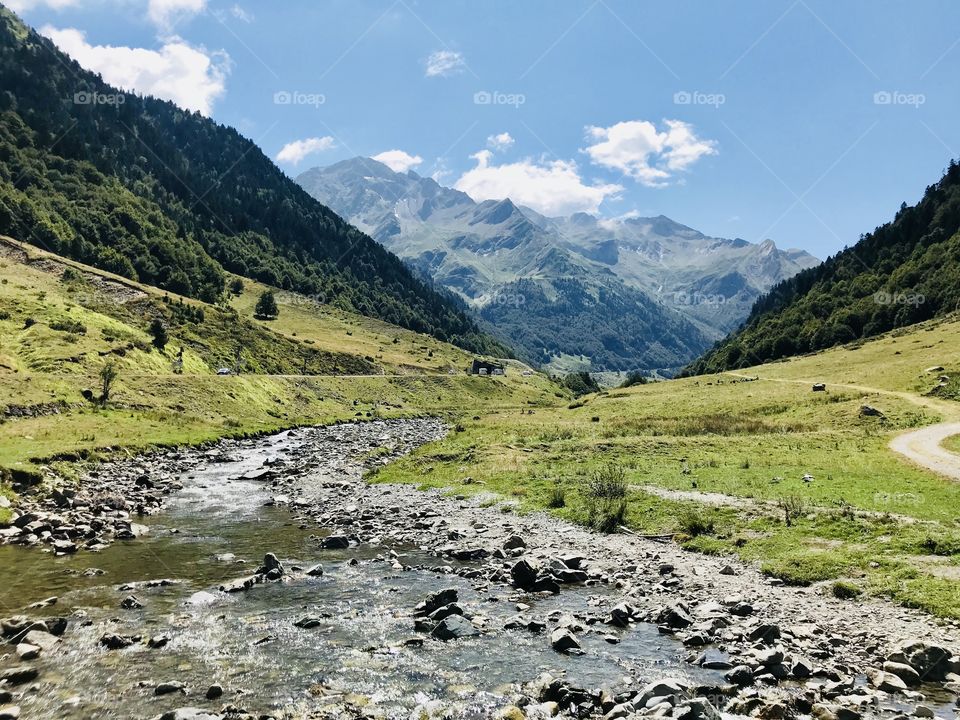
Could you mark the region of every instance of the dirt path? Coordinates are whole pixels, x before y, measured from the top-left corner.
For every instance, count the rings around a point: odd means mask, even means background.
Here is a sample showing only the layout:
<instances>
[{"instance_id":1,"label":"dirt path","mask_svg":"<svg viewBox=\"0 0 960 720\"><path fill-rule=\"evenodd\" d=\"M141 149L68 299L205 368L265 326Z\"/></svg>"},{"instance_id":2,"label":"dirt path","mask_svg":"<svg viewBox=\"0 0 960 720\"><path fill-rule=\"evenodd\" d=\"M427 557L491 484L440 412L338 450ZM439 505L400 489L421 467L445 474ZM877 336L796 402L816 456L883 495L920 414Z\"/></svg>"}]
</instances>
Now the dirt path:
<instances>
[{"instance_id":1,"label":"dirt path","mask_svg":"<svg viewBox=\"0 0 960 720\"><path fill-rule=\"evenodd\" d=\"M960 422L952 421L939 423L901 434L893 438L889 444L890 449L913 463L921 466L943 476L960 481L960 455L951 452L942 447L942 442L949 437L960 434ZM934 410L948 416L957 417L960 408L940 399L927 397L904 391L895 391L852 384L830 383L830 387L852 390L868 393L900 398L922 407ZM783 383L811 385L813 381L769 378L761 378L768 381ZM740 378L749 376L737 373L727 373Z\"/></svg>"},{"instance_id":2,"label":"dirt path","mask_svg":"<svg viewBox=\"0 0 960 720\"><path fill-rule=\"evenodd\" d=\"M960 421L959 422L941 423L902 434L894 438L889 445L892 450L917 464L954 480L960 480L960 456L945 449L941 444L947 438L960 433Z\"/></svg>"}]
</instances>

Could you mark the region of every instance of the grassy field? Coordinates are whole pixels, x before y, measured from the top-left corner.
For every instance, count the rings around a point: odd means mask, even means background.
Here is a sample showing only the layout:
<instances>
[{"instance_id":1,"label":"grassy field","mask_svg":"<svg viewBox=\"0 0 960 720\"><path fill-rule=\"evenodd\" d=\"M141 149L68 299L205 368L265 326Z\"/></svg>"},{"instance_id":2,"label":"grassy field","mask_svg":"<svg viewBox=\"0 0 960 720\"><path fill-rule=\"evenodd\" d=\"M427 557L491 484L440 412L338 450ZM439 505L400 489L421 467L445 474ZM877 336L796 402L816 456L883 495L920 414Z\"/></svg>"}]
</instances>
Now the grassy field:
<instances>
[{"instance_id":1,"label":"grassy field","mask_svg":"<svg viewBox=\"0 0 960 720\"><path fill-rule=\"evenodd\" d=\"M505 377L473 377L463 372L471 358L466 352L432 338L330 308L284 293L277 293L281 314L273 321L255 321L251 310L264 287L246 281L244 291L228 306L216 307L166 294L10 241L0 243L0 398L0 470L38 473L49 458L86 455L112 449L201 442L210 439L346 418L448 413L452 407L529 407L568 397L568 393L540 374L522 375L526 367L513 362ZM100 396L100 370L110 361L119 373L106 407L83 399L84 388ZM152 318L161 316L171 336L163 351L153 346L149 326ZM218 377L217 368L238 366L242 373ZM182 347L182 367L174 366Z\"/></svg>"},{"instance_id":2,"label":"grassy field","mask_svg":"<svg viewBox=\"0 0 960 720\"><path fill-rule=\"evenodd\" d=\"M463 372L472 357L443 342L279 292L280 316L271 322L253 319L253 308L264 287L244 279L244 291L219 307L175 297L9 242L0 242L0 468L9 478L38 478L51 468L68 471L68 459L154 445L179 444L340 419L439 413L450 420L454 433L383 470L376 479L414 483L464 494L481 493L515 511L544 508L580 523L611 519L641 533L671 535L693 551L736 555L793 584L821 584L827 593L837 581L945 616L960 617L960 486L906 463L886 447L896 433L944 420L959 420L960 321L930 323L871 342L730 374L684 379L606 391L577 400L546 377L512 362L506 377L470 377ZM614 477L623 472L623 495L591 515L590 482L595 476ZM110 361L120 373L106 406L83 400L82 389L100 393L99 371ZM168 326L170 338L163 350L153 347L149 322L158 316ZM880 409L884 418L861 415L863 404ZM240 367L239 375L217 376L219 367ZM934 395L928 394L945 374L952 379ZM827 393L810 392L814 382L827 383Z\"/></svg>"},{"instance_id":3,"label":"grassy field","mask_svg":"<svg viewBox=\"0 0 960 720\"><path fill-rule=\"evenodd\" d=\"M601 393L567 405L532 412L497 411L463 422L464 431L384 470L379 479L450 488L457 493L491 493L516 501L520 510L555 506L552 512L579 521L588 522L587 482L610 464L624 470L627 485L625 525L644 534L674 534L686 547L704 552L733 554L758 563L770 574L796 584L822 583L828 592L836 580L851 581L863 590L946 616L960 617L960 486L906 463L886 447L896 432L960 416L960 403L919 394L932 388L940 373L923 372L934 365L960 367L960 322L931 324L852 349L841 348L810 357L752 368L738 377L731 375L691 378ZM864 403L880 409L886 418L861 416ZM811 393L812 382L827 382L827 393Z\"/></svg>"}]
</instances>

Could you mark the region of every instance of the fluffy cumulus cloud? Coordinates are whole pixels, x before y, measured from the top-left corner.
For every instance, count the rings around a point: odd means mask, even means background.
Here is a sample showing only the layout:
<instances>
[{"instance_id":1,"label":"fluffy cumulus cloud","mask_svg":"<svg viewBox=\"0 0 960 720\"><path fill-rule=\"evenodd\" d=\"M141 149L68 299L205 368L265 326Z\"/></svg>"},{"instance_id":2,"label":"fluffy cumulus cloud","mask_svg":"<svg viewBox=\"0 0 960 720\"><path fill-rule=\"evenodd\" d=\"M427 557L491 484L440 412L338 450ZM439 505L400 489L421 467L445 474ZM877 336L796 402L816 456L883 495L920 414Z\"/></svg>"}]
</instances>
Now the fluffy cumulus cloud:
<instances>
[{"instance_id":1,"label":"fluffy cumulus cloud","mask_svg":"<svg viewBox=\"0 0 960 720\"><path fill-rule=\"evenodd\" d=\"M395 172L405 172L419 165L423 162L423 158L416 155L411 155L399 149L385 151L371 158L386 165Z\"/></svg>"},{"instance_id":2,"label":"fluffy cumulus cloud","mask_svg":"<svg viewBox=\"0 0 960 720\"><path fill-rule=\"evenodd\" d=\"M587 139L594 142L583 150L595 164L620 171L648 186L659 187L667 185L680 173L686 171L702 157L717 154L715 141L702 139L696 135L692 126L680 120L664 120L664 130L658 130L654 124L648 121L626 121L607 127L587 127Z\"/></svg>"},{"instance_id":3,"label":"fluffy cumulus cloud","mask_svg":"<svg viewBox=\"0 0 960 720\"><path fill-rule=\"evenodd\" d=\"M517 204L527 206L547 216L560 216L580 212L596 213L603 201L622 190L621 186L613 184L587 184L582 180L575 162L559 160L545 162L528 159L522 161L497 165L491 163L493 155L490 150L483 150L472 156L477 162L476 166L462 175L456 183L455 188L464 192L477 200L500 199L509 198Z\"/></svg>"},{"instance_id":4,"label":"fluffy cumulus cloud","mask_svg":"<svg viewBox=\"0 0 960 720\"><path fill-rule=\"evenodd\" d=\"M448 50L440 50L432 53L426 60L426 77L444 77L452 75L462 71L466 64L463 56L461 53Z\"/></svg>"},{"instance_id":5,"label":"fluffy cumulus cloud","mask_svg":"<svg viewBox=\"0 0 960 720\"><path fill-rule=\"evenodd\" d=\"M487 146L492 149L498 151L502 151L507 149L513 145L515 141L513 137L507 132L503 132L495 135L488 136L487 141Z\"/></svg>"},{"instance_id":6,"label":"fluffy cumulus cloud","mask_svg":"<svg viewBox=\"0 0 960 720\"><path fill-rule=\"evenodd\" d=\"M313 137L291 142L283 146L276 156L276 161L289 163L296 165L309 155L330 149L335 146L335 142L333 138L329 136L322 137Z\"/></svg>"},{"instance_id":7,"label":"fluffy cumulus cloud","mask_svg":"<svg viewBox=\"0 0 960 720\"><path fill-rule=\"evenodd\" d=\"M41 32L88 70L100 73L105 81L124 90L150 95L169 100L184 108L209 115L215 100L224 94L226 77L229 70L229 57L223 52L211 53L202 48L194 47L177 37L168 38L158 50L120 46L90 45L82 31L75 29L57 29L46 25Z\"/></svg>"},{"instance_id":8,"label":"fluffy cumulus cloud","mask_svg":"<svg viewBox=\"0 0 960 720\"><path fill-rule=\"evenodd\" d=\"M204 10L206 0L148 0L147 14L150 20L159 28L163 30L169 30L178 22L193 16Z\"/></svg>"}]
</instances>

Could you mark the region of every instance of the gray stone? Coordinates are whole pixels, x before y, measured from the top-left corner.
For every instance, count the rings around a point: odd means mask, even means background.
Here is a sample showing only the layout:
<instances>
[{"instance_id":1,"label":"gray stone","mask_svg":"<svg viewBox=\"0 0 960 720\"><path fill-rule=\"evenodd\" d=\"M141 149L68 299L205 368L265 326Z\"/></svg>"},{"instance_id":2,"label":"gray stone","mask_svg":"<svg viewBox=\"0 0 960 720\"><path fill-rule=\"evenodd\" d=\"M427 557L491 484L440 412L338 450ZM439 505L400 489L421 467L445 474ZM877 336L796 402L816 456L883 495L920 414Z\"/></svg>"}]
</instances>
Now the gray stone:
<instances>
[{"instance_id":1,"label":"gray stone","mask_svg":"<svg viewBox=\"0 0 960 720\"><path fill-rule=\"evenodd\" d=\"M559 652L568 653L580 651L580 645L578 640L575 635L566 628L561 627L553 631L550 638L553 649Z\"/></svg>"},{"instance_id":2,"label":"gray stone","mask_svg":"<svg viewBox=\"0 0 960 720\"><path fill-rule=\"evenodd\" d=\"M440 640L446 641L459 638L478 635L480 631L468 620L460 615L450 615L442 620L432 632L431 635Z\"/></svg>"}]
</instances>

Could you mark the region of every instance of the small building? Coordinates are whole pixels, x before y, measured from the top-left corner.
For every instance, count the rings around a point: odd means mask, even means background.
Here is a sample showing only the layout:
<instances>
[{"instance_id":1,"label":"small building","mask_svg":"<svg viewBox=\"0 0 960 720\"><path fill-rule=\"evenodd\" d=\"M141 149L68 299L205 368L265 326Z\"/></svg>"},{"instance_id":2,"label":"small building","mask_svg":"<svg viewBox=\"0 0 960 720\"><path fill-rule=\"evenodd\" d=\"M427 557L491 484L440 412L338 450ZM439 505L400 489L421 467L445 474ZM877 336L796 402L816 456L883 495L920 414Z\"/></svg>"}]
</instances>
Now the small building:
<instances>
[{"instance_id":1,"label":"small building","mask_svg":"<svg viewBox=\"0 0 960 720\"><path fill-rule=\"evenodd\" d=\"M475 375L505 375L505 366L499 363L491 362L478 359L474 359L470 370L470 374Z\"/></svg>"}]
</instances>

